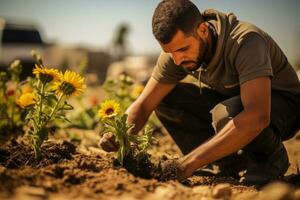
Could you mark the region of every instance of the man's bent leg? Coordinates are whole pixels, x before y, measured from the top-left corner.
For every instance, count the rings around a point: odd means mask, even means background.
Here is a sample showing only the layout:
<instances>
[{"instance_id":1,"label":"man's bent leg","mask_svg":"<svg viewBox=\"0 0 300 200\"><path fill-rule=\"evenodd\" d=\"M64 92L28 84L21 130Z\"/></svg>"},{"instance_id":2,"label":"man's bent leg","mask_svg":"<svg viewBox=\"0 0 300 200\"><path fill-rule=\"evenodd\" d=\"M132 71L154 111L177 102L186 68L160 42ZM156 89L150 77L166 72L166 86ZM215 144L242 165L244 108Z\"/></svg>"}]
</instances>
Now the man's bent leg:
<instances>
[{"instance_id":1,"label":"man's bent leg","mask_svg":"<svg viewBox=\"0 0 300 200\"><path fill-rule=\"evenodd\" d=\"M295 120L299 119L295 116L299 115L299 111L297 111L297 102L296 104L292 101L279 93L272 93L271 123L270 126L263 130L256 138L243 148L246 154L252 158L251 166L247 166L247 171L246 178L248 182L264 183L270 180L275 179L284 174L288 167L288 159L286 151L281 141L291 136L291 132L295 127ZM216 105L212 111L213 123L216 132L220 131L224 127L226 123L243 110L243 107L239 96L228 99L228 100ZM262 178L259 181L258 177Z\"/></svg>"},{"instance_id":2,"label":"man's bent leg","mask_svg":"<svg viewBox=\"0 0 300 200\"><path fill-rule=\"evenodd\" d=\"M211 115L209 111L218 103L224 100L224 97L214 91L207 89L203 89L201 96L198 87L192 84L183 83L179 83L162 101L159 105L155 111L157 116L169 133L184 155L188 153L205 141L214 135L214 130L211 124Z\"/></svg>"}]
</instances>

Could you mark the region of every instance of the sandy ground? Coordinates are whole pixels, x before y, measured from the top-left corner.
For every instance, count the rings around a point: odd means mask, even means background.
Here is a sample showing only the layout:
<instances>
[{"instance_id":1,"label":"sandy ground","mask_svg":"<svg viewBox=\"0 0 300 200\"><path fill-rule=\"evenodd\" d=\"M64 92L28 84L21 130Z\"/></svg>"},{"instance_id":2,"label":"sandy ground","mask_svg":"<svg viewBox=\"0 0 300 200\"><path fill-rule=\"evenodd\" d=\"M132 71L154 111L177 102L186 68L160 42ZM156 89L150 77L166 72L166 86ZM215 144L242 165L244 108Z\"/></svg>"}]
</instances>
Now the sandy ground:
<instances>
[{"instance_id":1,"label":"sandy ground","mask_svg":"<svg viewBox=\"0 0 300 200\"><path fill-rule=\"evenodd\" d=\"M99 138L97 131L84 131L77 129L71 129L67 132L72 132L82 139L81 142L68 142L62 131L57 133L48 141L43 146L43 158L40 163L35 163L32 152L25 138L19 138L8 141L0 147L0 199L103 199L212 199L216 198L225 199L272 199L300 199L299 186L284 183L280 184L270 184L265 188L259 191L253 187L242 186L236 179L228 177L195 175L191 177L182 184L177 181L173 181L162 182L155 179L144 179L133 175L123 168L113 164L114 157L113 153L107 153L97 147L97 142ZM159 141L150 151L154 156L158 157L162 155L169 157L180 156L180 152L168 135L164 132L160 132L155 134ZM291 165L286 175L286 180L299 172L300 160L300 131L297 136L285 143L289 153Z\"/></svg>"}]
</instances>

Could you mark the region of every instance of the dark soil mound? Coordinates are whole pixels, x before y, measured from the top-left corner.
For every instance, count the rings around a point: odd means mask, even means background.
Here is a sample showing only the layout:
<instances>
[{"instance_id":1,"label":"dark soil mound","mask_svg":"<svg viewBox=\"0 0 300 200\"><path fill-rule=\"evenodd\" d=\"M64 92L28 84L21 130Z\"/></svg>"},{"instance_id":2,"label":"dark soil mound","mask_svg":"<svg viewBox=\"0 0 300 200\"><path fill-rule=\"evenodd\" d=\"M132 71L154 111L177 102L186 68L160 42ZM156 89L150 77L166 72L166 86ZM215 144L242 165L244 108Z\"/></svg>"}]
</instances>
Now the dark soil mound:
<instances>
[{"instance_id":1,"label":"dark soil mound","mask_svg":"<svg viewBox=\"0 0 300 200\"><path fill-rule=\"evenodd\" d=\"M17 139L12 139L4 144L4 145L0 147L0 164L6 168L15 169L21 168L27 166L37 167L50 165L58 162L64 159L71 159L73 154L77 151L75 145L67 141L50 141L52 140L47 141L42 145L41 154L41 159L38 163L34 157L34 153L27 139L25 138L19 138Z\"/></svg>"}]
</instances>

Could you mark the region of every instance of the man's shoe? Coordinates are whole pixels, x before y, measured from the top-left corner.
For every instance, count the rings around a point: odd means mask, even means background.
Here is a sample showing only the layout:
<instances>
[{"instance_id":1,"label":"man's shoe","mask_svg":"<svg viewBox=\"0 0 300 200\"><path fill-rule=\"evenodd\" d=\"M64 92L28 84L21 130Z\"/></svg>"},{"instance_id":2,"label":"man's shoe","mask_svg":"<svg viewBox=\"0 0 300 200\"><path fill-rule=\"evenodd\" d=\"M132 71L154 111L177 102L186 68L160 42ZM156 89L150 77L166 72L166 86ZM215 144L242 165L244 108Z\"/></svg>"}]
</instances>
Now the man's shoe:
<instances>
[{"instance_id":1,"label":"man's shoe","mask_svg":"<svg viewBox=\"0 0 300 200\"><path fill-rule=\"evenodd\" d=\"M283 144L281 142L277 149L265 160L261 160L259 161L253 160L248 163L247 169L245 175L240 180L240 182L246 185L256 185L261 186L267 184L268 182L276 180L281 179L287 170L290 164L289 163L287 152Z\"/></svg>"}]
</instances>

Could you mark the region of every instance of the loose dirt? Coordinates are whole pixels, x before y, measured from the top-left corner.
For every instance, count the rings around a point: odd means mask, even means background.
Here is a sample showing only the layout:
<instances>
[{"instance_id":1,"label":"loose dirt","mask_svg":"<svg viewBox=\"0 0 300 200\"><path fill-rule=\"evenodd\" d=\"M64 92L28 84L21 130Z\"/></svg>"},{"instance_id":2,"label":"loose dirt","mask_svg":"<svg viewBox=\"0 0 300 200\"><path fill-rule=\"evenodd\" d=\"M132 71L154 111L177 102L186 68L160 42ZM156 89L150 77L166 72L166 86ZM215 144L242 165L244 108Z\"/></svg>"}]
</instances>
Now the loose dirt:
<instances>
[{"instance_id":1,"label":"loose dirt","mask_svg":"<svg viewBox=\"0 0 300 200\"><path fill-rule=\"evenodd\" d=\"M43 144L42 151L42 158L40 162L35 162L33 152L30 147L27 138L18 136L16 139L11 139L0 145L0 199L104 199L181 199L264 199L268 197L279 199L300 199L299 184L300 148L300 132L292 139L284 143L290 156L291 165L285 177L284 183L274 183L268 185L260 191L253 187L243 186L236 179L229 177L223 177L209 173L197 173L183 182L179 182L174 180L162 181L156 178L148 172L138 171L132 170L133 164L126 169L116 164L113 153L108 153L97 147L98 133L91 131L85 132L76 128L65 131L77 135L81 142L73 142L68 140L62 134L51 136L49 140ZM155 134L158 139L158 143L150 150L151 159L156 160L162 156L166 159L181 156L180 152L171 139L165 132L160 132ZM140 169L151 169L140 165ZM150 162L148 166L152 166Z\"/></svg>"}]
</instances>

